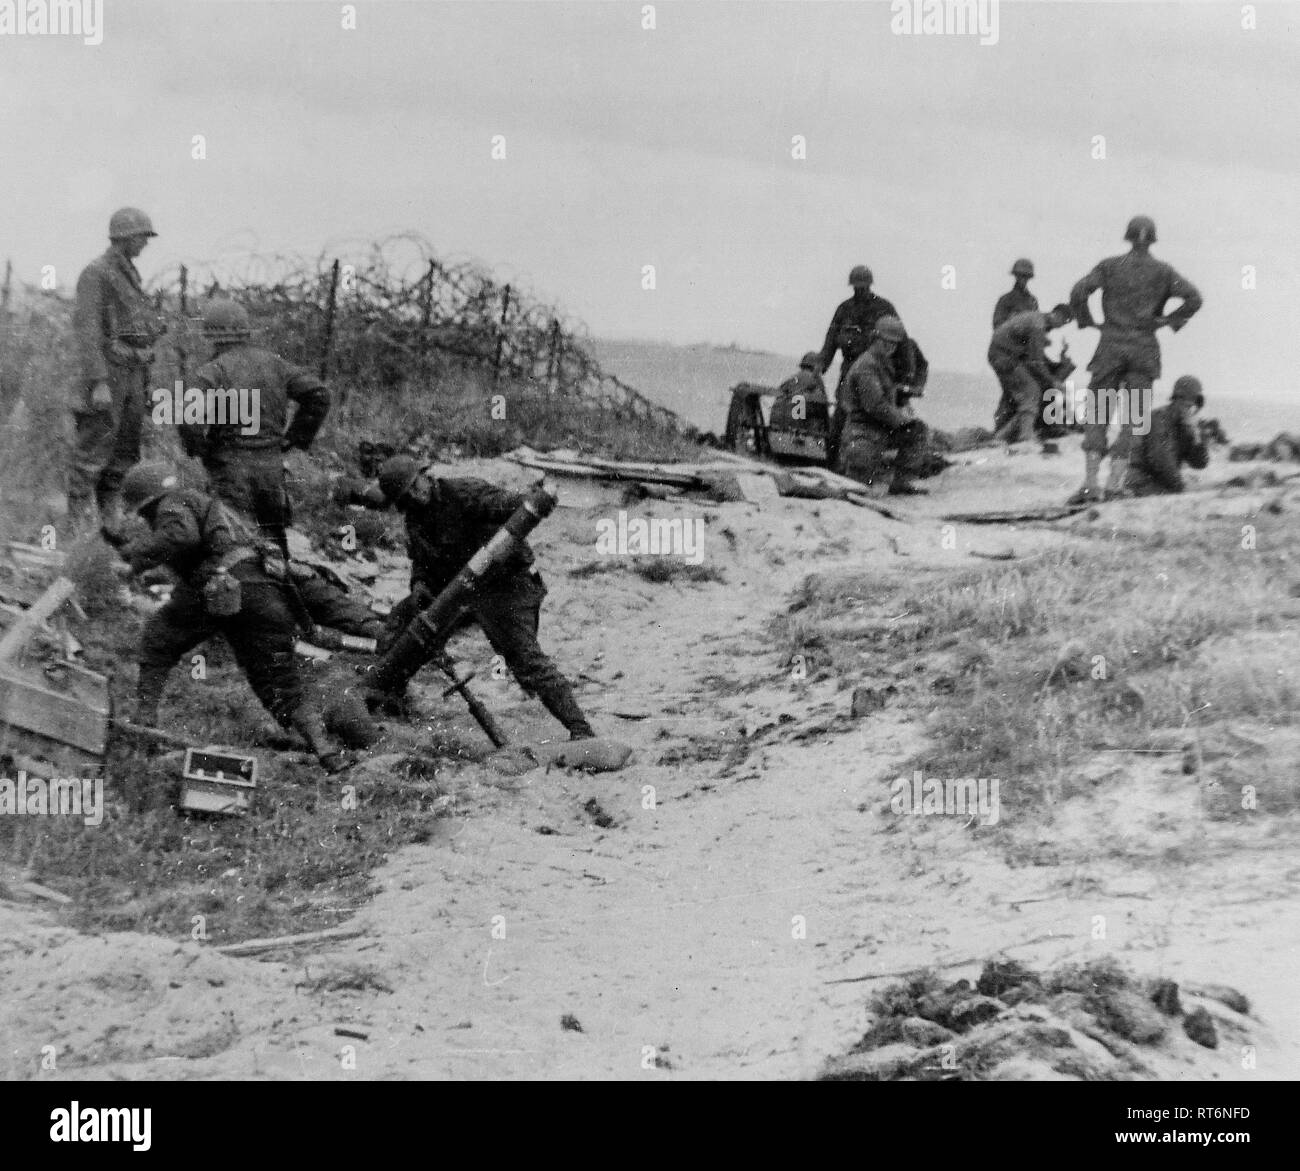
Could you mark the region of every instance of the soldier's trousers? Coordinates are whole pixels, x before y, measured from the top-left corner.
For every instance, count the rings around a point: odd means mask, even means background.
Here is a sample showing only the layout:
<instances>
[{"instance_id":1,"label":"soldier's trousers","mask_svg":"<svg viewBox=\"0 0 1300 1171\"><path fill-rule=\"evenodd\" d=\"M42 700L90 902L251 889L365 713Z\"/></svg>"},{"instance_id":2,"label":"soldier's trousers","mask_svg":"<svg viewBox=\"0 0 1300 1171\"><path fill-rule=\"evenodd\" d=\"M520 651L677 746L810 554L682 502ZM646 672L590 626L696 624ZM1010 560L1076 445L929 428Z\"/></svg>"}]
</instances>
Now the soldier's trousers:
<instances>
[{"instance_id":1,"label":"soldier's trousers","mask_svg":"<svg viewBox=\"0 0 1300 1171\"><path fill-rule=\"evenodd\" d=\"M1010 443L1032 440L1039 429L1041 418L1042 395L1038 380L1025 364L991 363L1002 390L1003 402L998 405L1002 420L998 425L994 438Z\"/></svg>"},{"instance_id":2,"label":"soldier's trousers","mask_svg":"<svg viewBox=\"0 0 1300 1171\"><path fill-rule=\"evenodd\" d=\"M475 595L468 613L480 627L495 652L502 658L522 690L538 698L552 715L571 732L588 735L593 733L575 697L570 683L538 644L540 607L546 593L545 585L537 573L531 571L514 575L488 592ZM409 625L421 608L419 598L412 596L400 603L390 618L390 629Z\"/></svg>"},{"instance_id":3,"label":"soldier's trousers","mask_svg":"<svg viewBox=\"0 0 1300 1171\"><path fill-rule=\"evenodd\" d=\"M1083 451L1103 457L1109 453L1113 459L1128 460L1132 445L1132 412L1125 413L1116 409L1124 400L1137 395L1151 396L1154 383L1160 376L1160 354L1154 339L1138 339L1127 342L1112 342L1104 337L1089 367L1092 372L1089 388L1093 398L1090 419L1086 424ZM1107 442L1111 423L1119 423L1118 435L1113 445ZM1126 392L1122 396L1102 394L1106 390Z\"/></svg>"},{"instance_id":4,"label":"soldier's trousers","mask_svg":"<svg viewBox=\"0 0 1300 1171\"><path fill-rule=\"evenodd\" d=\"M218 634L226 640L258 699L283 727L292 727L293 717L308 705L304 685L294 656L295 622L281 586L264 578L259 571L237 566L230 572L241 580L242 603L239 614L219 619L206 613L200 593L182 583L178 585L169 602L149 618L143 629L137 695L142 711L155 711L167 677L176 663L191 650Z\"/></svg>"},{"instance_id":5,"label":"soldier's trousers","mask_svg":"<svg viewBox=\"0 0 1300 1171\"><path fill-rule=\"evenodd\" d=\"M384 621L368 607L317 573L301 574L295 565L291 570L299 595L312 622L346 634L381 639L384 633Z\"/></svg>"},{"instance_id":6,"label":"soldier's trousers","mask_svg":"<svg viewBox=\"0 0 1300 1171\"><path fill-rule=\"evenodd\" d=\"M1171 494L1183 491L1182 487L1171 488L1161 483L1147 473L1144 469L1130 466L1125 480L1124 487L1126 493L1135 496L1141 497L1164 494Z\"/></svg>"},{"instance_id":7,"label":"soldier's trousers","mask_svg":"<svg viewBox=\"0 0 1300 1171\"><path fill-rule=\"evenodd\" d=\"M884 469L886 453L892 448L898 449L893 464L895 481L902 481L920 473L928 440L929 431L925 423L917 418L899 427L848 425L843 436L840 457L842 473L865 484L871 484L880 477Z\"/></svg>"},{"instance_id":8,"label":"soldier's trousers","mask_svg":"<svg viewBox=\"0 0 1300 1171\"><path fill-rule=\"evenodd\" d=\"M204 461L209 477L210 490L231 508L255 521L263 537L276 543L287 553L285 530L292 522L292 511L285 482L283 455L277 448L260 451L221 452Z\"/></svg>"},{"instance_id":9,"label":"soldier's trousers","mask_svg":"<svg viewBox=\"0 0 1300 1171\"><path fill-rule=\"evenodd\" d=\"M92 497L101 505L118 492L127 471L139 462L144 417L147 405L148 367L127 367L111 365L107 380L112 398L111 406L105 410L95 410L90 402L91 384L82 386L80 403L74 410L75 440L67 493L71 507L85 509Z\"/></svg>"}]
</instances>

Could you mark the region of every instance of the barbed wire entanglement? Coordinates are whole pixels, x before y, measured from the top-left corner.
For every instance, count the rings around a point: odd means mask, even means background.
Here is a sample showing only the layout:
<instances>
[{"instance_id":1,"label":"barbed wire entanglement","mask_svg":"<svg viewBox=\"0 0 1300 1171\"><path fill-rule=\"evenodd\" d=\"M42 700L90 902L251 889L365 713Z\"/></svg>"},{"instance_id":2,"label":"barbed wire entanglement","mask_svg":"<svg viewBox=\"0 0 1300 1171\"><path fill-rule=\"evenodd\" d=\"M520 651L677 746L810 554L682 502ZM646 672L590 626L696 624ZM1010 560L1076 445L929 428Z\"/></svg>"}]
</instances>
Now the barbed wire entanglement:
<instances>
[{"instance_id":1,"label":"barbed wire entanglement","mask_svg":"<svg viewBox=\"0 0 1300 1171\"><path fill-rule=\"evenodd\" d=\"M591 353L583 325L515 284L502 282L474 262L449 263L439 258L427 241L416 235L401 233L353 251L327 251L312 261L293 255L250 252L220 261L174 264L149 282L160 307L174 323L168 340L183 378L203 351L199 322L204 302L215 295L232 295L248 309L261 338L291 361L326 372L345 391L349 384L378 389L427 385L433 402L450 363L479 367L494 382L530 385L539 395L574 396L617 417L644 420L687 438L696 430L670 410L652 402L633 387L602 370Z\"/></svg>"}]
</instances>

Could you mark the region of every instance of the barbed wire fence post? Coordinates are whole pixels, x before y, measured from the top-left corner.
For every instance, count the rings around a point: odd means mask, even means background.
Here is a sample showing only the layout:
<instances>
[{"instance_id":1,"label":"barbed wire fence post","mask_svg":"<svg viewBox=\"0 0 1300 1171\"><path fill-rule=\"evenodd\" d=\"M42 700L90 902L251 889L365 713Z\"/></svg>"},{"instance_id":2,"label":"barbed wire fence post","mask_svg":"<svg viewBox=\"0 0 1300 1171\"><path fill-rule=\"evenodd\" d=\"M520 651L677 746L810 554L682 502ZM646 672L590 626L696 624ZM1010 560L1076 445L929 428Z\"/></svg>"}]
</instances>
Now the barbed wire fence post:
<instances>
[{"instance_id":1,"label":"barbed wire fence post","mask_svg":"<svg viewBox=\"0 0 1300 1171\"><path fill-rule=\"evenodd\" d=\"M179 273L178 310L179 314L179 331L177 336L176 349L178 375L183 385L188 379L188 325L189 319L188 296L188 267L181 263Z\"/></svg>"},{"instance_id":2,"label":"barbed wire fence post","mask_svg":"<svg viewBox=\"0 0 1300 1171\"><path fill-rule=\"evenodd\" d=\"M495 386L499 381L505 341L505 327L511 299L511 284L506 284L503 289L501 314L497 334L494 362L493 382Z\"/></svg>"},{"instance_id":3,"label":"barbed wire fence post","mask_svg":"<svg viewBox=\"0 0 1300 1171\"><path fill-rule=\"evenodd\" d=\"M319 377L325 382L328 377L337 306L337 297L340 274L340 260L335 258L331 266L328 292L325 307L325 320L319 368ZM346 404L346 390L340 389L338 399L341 410Z\"/></svg>"}]
</instances>

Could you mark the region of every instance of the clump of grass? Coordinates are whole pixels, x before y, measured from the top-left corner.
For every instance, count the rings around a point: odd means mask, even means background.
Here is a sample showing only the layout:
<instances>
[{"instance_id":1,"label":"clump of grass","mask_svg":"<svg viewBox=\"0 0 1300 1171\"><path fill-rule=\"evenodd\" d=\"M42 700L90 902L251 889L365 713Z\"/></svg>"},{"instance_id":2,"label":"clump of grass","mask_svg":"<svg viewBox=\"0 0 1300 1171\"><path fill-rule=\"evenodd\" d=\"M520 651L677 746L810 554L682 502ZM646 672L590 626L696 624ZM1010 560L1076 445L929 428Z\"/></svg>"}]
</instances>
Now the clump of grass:
<instances>
[{"instance_id":1,"label":"clump of grass","mask_svg":"<svg viewBox=\"0 0 1300 1171\"><path fill-rule=\"evenodd\" d=\"M696 564L672 557L641 558L637 557L612 557L591 561L570 570L570 575L581 580L612 572L630 572L651 584L684 583L698 584L711 583L725 584L726 579L721 570L713 565Z\"/></svg>"},{"instance_id":2,"label":"clump of grass","mask_svg":"<svg viewBox=\"0 0 1300 1171\"><path fill-rule=\"evenodd\" d=\"M994 571L973 571L922 592L882 589L875 575L810 577L772 631L789 651L816 644L829 656L832 672L850 676L883 653L916 659L943 673L943 687L932 689L931 742L923 758L910 764L938 775L1014 777L1031 794L1051 798L1068 768L1099 745L1140 744L1154 730L1210 720L1246 717L1274 723L1292 723L1300 690L1290 673L1300 634L1276 633L1276 611L1285 604L1289 582L1285 554L1241 550L1240 526L1231 521L1177 520L1175 514L1158 549L1135 537L1061 550L1027 564ZM1260 516L1258 550L1286 549L1284 521ZM1067 644L1075 647L1083 668L1065 676L1054 670Z\"/></svg>"},{"instance_id":3,"label":"clump of grass","mask_svg":"<svg viewBox=\"0 0 1300 1171\"><path fill-rule=\"evenodd\" d=\"M725 584L725 578L720 569L712 565L696 564L669 557L637 559L631 563L633 571L645 581L655 584L686 582L695 584L710 583Z\"/></svg>"}]
</instances>

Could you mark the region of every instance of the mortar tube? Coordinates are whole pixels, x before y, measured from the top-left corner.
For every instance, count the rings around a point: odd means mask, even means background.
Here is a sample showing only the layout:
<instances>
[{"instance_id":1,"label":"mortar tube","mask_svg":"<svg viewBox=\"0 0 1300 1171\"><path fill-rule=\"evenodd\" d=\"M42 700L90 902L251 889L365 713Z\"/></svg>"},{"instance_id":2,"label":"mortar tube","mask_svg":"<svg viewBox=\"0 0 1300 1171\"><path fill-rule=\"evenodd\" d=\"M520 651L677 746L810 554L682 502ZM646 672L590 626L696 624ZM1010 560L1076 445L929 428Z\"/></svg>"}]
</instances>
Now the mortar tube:
<instances>
[{"instance_id":1,"label":"mortar tube","mask_svg":"<svg viewBox=\"0 0 1300 1171\"><path fill-rule=\"evenodd\" d=\"M399 695L417 672L440 652L446 643L456 620L469 603L476 588L498 571L524 540L556 506L556 500L540 482L530 490L519 507L427 608L420 612L382 657L366 671L365 684L369 689Z\"/></svg>"}]
</instances>

